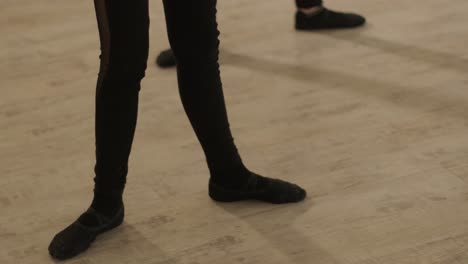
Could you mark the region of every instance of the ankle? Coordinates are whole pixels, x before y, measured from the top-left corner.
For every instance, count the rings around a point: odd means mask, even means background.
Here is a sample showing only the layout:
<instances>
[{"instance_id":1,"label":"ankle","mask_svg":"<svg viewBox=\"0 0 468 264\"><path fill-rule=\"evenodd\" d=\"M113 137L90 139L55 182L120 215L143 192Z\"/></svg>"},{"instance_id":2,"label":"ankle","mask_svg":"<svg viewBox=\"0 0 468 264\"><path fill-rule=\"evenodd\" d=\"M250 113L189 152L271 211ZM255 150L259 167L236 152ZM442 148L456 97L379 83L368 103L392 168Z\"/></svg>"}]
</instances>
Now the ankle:
<instances>
[{"instance_id":1,"label":"ankle","mask_svg":"<svg viewBox=\"0 0 468 264\"><path fill-rule=\"evenodd\" d=\"M323 6L312 6L314 7L303 8L299 8L298 11L307 16L312 16L317 14L321 12L324 8Z\"/></svg>"},{"instance_id":2,"label":"ankle","mask_svg":"<svg viewBox=\"0 0 468 264\"><path fill-rule=\"evenodd\" d=\"M231 189L235 189L243 187L246 185L251 175L251 172L246 169L245 170L238 172L234 173L212 174L210 178L210 183L225 188Z\"/></svg>"},{"instance_id":3,"label":"ankle","mask_svg":"<svg viewBox=\"0 0 468 264\"><path fill-rule=\"evenodd\" d=\"M92 200L91 207L100 213L110 217L111 216L115 215L120 209L123 205L123 199L121 195L105 196L107 195L95 195Z\"/></svg>"},{"instance_id":4,"label":"ankle","mask_svg":"<svg viewBox=\"0 0 468 264\"><path fill-rule=\"evenodd\" d=\"M237 189L243 187L247 183L247 179L244 179L244 177L236 178L233 177L227 178L211 177L210 180L210 184L213 184L220 187L230 189Z\"/></svg>"}]
</instances>

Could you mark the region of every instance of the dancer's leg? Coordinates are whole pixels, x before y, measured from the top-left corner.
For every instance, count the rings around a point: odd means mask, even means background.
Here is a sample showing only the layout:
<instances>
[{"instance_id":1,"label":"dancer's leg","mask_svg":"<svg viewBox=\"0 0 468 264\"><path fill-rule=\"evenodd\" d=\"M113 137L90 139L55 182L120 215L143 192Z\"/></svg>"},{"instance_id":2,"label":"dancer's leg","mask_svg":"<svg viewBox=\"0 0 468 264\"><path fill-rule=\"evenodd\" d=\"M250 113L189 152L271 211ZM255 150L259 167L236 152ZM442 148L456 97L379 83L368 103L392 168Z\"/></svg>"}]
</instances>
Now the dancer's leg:
<instances>
[{"instance_id":1,"label":"dancer's leg","mask_svg":"<svg viewBox=\"0 0 468 264\"><path fill-rule=\"evenodd\" d=\"M52 256L59 259L65 259L70 258L86 250L98 235L119 225L123 221L124 213L122 195L128 169L127 165L136 124L140 84L145 72L148 53L148 33L149 21L147 0L95 0L95 4L101 42L101 65L96 93L96 156L94 197L91 207L74 222L55 236L49 247L49 251Z\"/></svg>"}]
</instances>

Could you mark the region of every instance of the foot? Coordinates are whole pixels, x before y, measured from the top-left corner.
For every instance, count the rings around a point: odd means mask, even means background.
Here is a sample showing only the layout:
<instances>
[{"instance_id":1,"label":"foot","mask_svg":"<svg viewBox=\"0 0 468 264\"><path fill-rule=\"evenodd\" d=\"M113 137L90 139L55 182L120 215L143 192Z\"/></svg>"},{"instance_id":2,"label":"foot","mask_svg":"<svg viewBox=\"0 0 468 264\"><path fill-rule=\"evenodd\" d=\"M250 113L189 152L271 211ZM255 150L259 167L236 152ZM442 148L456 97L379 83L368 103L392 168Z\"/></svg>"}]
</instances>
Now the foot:
<instances>
[{"instance_id":1,"label":"foot","mask_svg":"<svg viewBox=\"0 0 468 264\"><path fill-rule=\"evenodd\" d=\"M227 188L219 185L210 180L209 187L209 195L213 200L221 202L232 202L246 200L257 200L275 204L290 203L298 202L304 200L306 196L306 191L297 185L282 180L263 177L252 172L243 188Z\"/></svg>"},{"instance_id":2,"label":"foot","mask_svg":"<svg viewBox=\"0 0 468 264\"><path fill-rule=\"evenodd\" d=\"M171 49L168 49L163 51L157 56L156 63L159 67L163 68L167 68L172 67L176 65L176 61L173 53Z\"/></svg>"},{"instance_id":3,"label":"foot","mask_svg":"<svg viewBox=\"0 0 468 264\"><path fill-rule=\"evenodd\" d=\"M115 215L109 218L98 212L91 207L74 222L54 237L48 248L50 255L56 259L63 260L71 258L87 250L97 236L118 226L123 222L124 214L124 207L122 206Z\"/></svg>"},{"instance_id":4,"label":"foot","mask_svg":"<svg viewBox=\"0 0 468 264\"><path fill-rule=\"evenodd\" d=\"M300 11L296 11L296 15L295 28L298 30L310 30L331 29L348 28L352 28L362 26L366 22L365 18L357 14L350 13L336 12L323 7L321 10L316 13L308 15Z\"/></svg>"}]
</instances>

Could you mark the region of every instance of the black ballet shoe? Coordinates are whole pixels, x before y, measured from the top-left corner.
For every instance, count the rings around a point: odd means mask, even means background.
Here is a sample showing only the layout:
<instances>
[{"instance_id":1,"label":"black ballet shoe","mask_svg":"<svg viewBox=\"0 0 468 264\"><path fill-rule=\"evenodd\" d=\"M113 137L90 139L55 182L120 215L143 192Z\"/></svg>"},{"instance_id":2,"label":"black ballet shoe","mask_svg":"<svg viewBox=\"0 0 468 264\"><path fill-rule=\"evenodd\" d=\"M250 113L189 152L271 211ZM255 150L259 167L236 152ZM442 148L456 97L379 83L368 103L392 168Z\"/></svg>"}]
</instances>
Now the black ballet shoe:
<instances>
[{"instance_id":1,"label":"black ballet shoe","mask_svg":"<svg viewBox=\"0 0 468 264\"><path fill-rule=\"evenodd\" d=\"M99 213L91 207L74 222L54 237L48 248L49 254L54 258L61 260L69 259L87 250L98 235L117 227L123 222L124 216L124 207L122 206L113 218L109 218Z\"/></svg>"},{"instance_id":2,"label":"black ballet shoe","mask_svg":"<svg viewBox=\"0 0 468 264\"><path fill-rule=\"evenodd\" d=\"M221 186L210 180L209 187L209 196L214 200L220 202L233 202L245 200L257 200L274 204L293 203L304 200L306 196L306 191L297 185L278 179L274 179L261 176L254 173L252 173L244 187L234 189Z\"/></svg>"},{"instance_id":3,"label":"black ballet shoe","mask_svg":"<svg viewBox=\"0 0 468 264\"><path fill-rule=\"evenodd\" d=\"M161 52L160 53L157 57L156 62L157 65L162 68L167 68L172 67L176 65L176 62L175 57L172 50L170 49L168 49Z\"/></svg>"},{"instance_id":4,"label":"black ballet shoe","mask_svg":"<svg viewBox=\"0 0 468 264\"><path fill-rule=\"evenodd\" d=\"M296 11L295 26L296 30L310 30L331 29L348 28L352 28L361 26L366 23L366 19L362 16L357 14L349 13L338 12L330 10L325 7L316 14L308 15L300 11Z\"/></svg>"}]
</instances>

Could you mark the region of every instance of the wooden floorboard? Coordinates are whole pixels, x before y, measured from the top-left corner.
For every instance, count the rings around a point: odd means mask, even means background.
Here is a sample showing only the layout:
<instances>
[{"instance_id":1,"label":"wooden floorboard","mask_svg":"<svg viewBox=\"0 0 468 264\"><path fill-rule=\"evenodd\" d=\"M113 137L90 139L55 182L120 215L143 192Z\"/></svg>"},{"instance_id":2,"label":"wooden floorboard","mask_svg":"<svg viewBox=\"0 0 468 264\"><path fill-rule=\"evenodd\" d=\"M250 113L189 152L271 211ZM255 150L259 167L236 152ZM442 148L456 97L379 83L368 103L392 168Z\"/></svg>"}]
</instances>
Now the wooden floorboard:
<instances>
[{"instance_id":1,"label":"wooden floorboard","mask_svg":"<svg viewBox=\"0 0 468 264\"><path fill-rule=\"evenodd\" d=\"M454 0L449 3L433 0L400 1L336 0L326 1L329 7L366 14L368 25L353 31L296 32L293 28L294 5L286 1L239 1L220 1L218 16L221 32L221 69L232 130L247 166L258 173L299 183L307 189L309 197L304 203L276 206L257 203L216 204L207 197L208 172L202 152L180 103L175 71L155 68L154 59L158 52L168 46L161 2L151 2L151 55L140 98L140 114L130 164L130 171L125 197L126 219L121 227L100 237L89 251L66 263L185 264L234 263L305 264L468 264L468 91L467 16L468 1ZM74 220L88 206L91 199L94 155L94 92L98 68L99 42L93 6L89 1L0 0L0 131L0 264L55 263L47 254L47 245L56 233Z\"/></svg>"}]
</instances>

